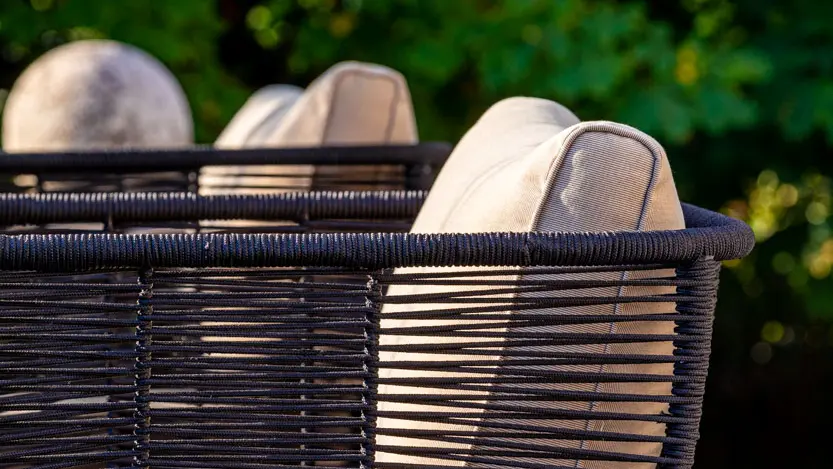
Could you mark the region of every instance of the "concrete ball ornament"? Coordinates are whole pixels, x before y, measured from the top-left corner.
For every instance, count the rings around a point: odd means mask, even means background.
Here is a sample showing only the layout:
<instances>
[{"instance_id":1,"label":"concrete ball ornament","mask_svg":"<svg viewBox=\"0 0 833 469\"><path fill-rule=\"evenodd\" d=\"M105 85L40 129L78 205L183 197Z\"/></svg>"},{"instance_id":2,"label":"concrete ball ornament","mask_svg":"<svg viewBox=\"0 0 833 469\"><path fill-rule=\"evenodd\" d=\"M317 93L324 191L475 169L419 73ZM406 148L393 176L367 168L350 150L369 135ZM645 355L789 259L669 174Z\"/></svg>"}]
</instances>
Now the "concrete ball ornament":
<instances>
[{"instance_id":1,"label":"concrete ball ornament","mask_svg":"<svg viewBox=\"0 0 833 469\"><path fill-rule=\"evenodd\" d=\"M77 149L179 147L193 145L193 123L190 109L182 88L169 70L156 59L135 47L108 40L76 41L53 49L33 62L16 81L7 99L2 126L3 150L8 152L53 151Z\"/></svg>"}]
</instances>

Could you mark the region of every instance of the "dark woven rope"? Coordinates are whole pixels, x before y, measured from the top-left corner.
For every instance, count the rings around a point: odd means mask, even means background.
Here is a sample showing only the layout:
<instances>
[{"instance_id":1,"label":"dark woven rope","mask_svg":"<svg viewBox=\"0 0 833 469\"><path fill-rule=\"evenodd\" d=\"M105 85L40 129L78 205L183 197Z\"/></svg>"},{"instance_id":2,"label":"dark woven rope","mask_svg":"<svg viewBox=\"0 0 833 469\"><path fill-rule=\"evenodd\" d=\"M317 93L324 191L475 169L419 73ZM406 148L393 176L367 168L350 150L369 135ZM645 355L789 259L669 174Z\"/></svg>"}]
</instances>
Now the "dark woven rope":
<instances>
[{"instance_id":1,"label":"dark woven rope","mask_svg":"<svg viewBox=\"0 0 833 469\"><path fill-rule=\"evenodd\" d=\"M65 277L52 274L7 272L0 275L0 461L19 467L198 467L229 468L304 467L323 461L381 469L416 467L452 468L462 460L497 468L567 468L566 460L642 462L677 468L691 467L707 370L718 261L705 260L679 266L677 273L654 270L668 265L510 269L410 274L332 269L165 269L127 273L104 272ZM660 322L674 322L674 334L612 332L601 334L582 326ZM673 341L674 353L653 355L580 349L601 344L643 344ZM582 383L670 383L672 392L654 394L576 387ZM658 456L572 444L578 442L643 442L663 445ZM599 402L659 403L670 406L668 412L642 413L586 407ZM674 373L662 374L603 370L600 365L641 365L651 363L673 365ZM386 287L409 284L417 278L445 290L429 294L384 293ZM637 434L614 429L616 421L665 424L664 435ZM380 453L432 458L434 465L374 462ZM666 304L657 314L617 313L612 304ZM399 428L377 422L377 418L457 426L428 429ZM664 287L666 293L612 296L597 293L620 288ZM377 435L410 438L413 444L376 443ZM609 423L603 431L570 424L599 419ZM617 280L623 267L644 272L641 278ZM398 345L380 344L378 339L405 335L411 339ZM379 402L427 407L376 410ZM379 392L377 385L408 386L409 392ZM409 305L406 312L383 312L382 305ZM380 377L379 371L401 370L418 373ZM412 319L408 327L385 324L392 319ZM588 314L563 314L575 307L592 307ZM446 355L444 360L422 360L420 353ZM397 359L380 359L379 352L398 352ZM581 278L589 273L606 277Z\"/></svg>"},{"instance_id":2,"label":"dark woven rope","mask_svg":"<svg viewBox=\"0 0 833 469\"><path fill-rule=\"evenodd\" d=\"M38 274L24 274L0 287L0 365L5 370L0 380L0 461L19 468L106 466L111 467L305 467L310 461L366 462L372 461L371 399L362 380L369 380L375 360L365 332L376 308L366 305L367 292L378 288L353 283L354 273L339 271L341 282L297 282L308 274L306 270L282 271L283 282L273 282L271 274L249 277L244 271L181 271L141 272L131 285L115 273L89 274L80 279L45 275L46 282L37 284ZM227 280L238 299L226 302L228 292L215 290ZM350 379L354 382L339 384L317 380ZM332 333L318 333L312 328L325 328ZM337 431L356 427L365 431ZM203 341L207 335L221 341ZM334 291L346 300L333 299ZM96 283L110 278L114 283Z\"/></svg>"},{"instance_id":3,"label":"dark woven rope","mask_svg":"<svg viewBox=\"0 0 833 469\"><path fill-rule=\"evenodd\" d=\"M296 192L276 194L202 196L191 193L146 192L138 193L86 193L0 194L0 224L32 224L99 221L122 222L148 222L247 219L280 220L349 219L353 220L410 219L416 216L427 193L423 191L326 191L322 192Z\"/></svg>"},{"instance_id":4,"label":"dark woven rope","mask_svg":"<svg viewBox=\"0 0 833 469\"><path fill-rule=\"evenodd\" d=\"M130 235L96 234L28 235L0 236L0 269L78 271L107 268L153 267L211 267L327 266L375 269L412 266L534 266L558 265L567 266L689 262L706 257L722 260L744 257L753 248L754 238L750 228L740 221L689 205L684 205L688 229L673 231L640 232L579 233L375 234L334 233L330 234L186 234Z\"/></svg>"},{"instance_id":5,"label":"dark woven rope","mask_svg":"<svg viewBox=\"0 0 833 469\"><path fill-rule=\"evenodd\" d=\"M177 149L127 149L96 151L85 150L50 153L17 153L3 154L0 160L0 172L25 173L52 172L56 171L115 172L119 173L195 169L205 166L229 165L234 166L287 164L350 165L382 164L387 165L429 165L439 167L444 163L450 152L450 144L437 142L429 142L416 145L365 146L308 148L263 148L227 150L204 147Z\"/></svg>"},{"instance_id":6,"label":"dark woven rope","mask_svg":"<svg viewBox=\"0 0 833 469\"><path fill-rule=\"evenodd\" d=\"M0 460L25 469L100 466L142 468L299 468L327 461L354 467L389 469L412 467L452 468L463 462L495 468L568 468L572 459L654 463L660 467L689 468L693 461L708 361L719 260L742 256L752 248L752 233L743 223L693 206L684 206L688 230L652 233L376 234L19 235L0 238ZM344 201L336 194L310 194L299 200L193 197L180 195L7 197L9 221L41 223L65 209L79 216L121 217L125 220L222 218L311 216L366 218L415 209L422 195L403 196L395 210L375 194ZM379 268L435 265L543 266L516 270L393 273ZM593 383L665 383L672 392L647 394L581 385ZM596 407L595 403L661 403L669 410L648 414ZM615 431L615 423L631 420L666 426L658 436ZM674 323L674 333L636 333L612 329L612 325ZM383 422L390 419L457 426L463 430L395 428ZM625 450L615 442L659 443L663 449L656 457ZM627 345L673 343L674 350L654 355L629 352ZM374 462L381 453L430 458L434 464ZM602 367L650 364L674 366L666 375ZM385 293L395 285L427 285L426 293ZM666 293L617 296L615 291L662 287ZM626 308L635 305L666 305L656 315ZM377 437L407 437L419 444L377 443ZM607 421L604 432L570 422ZM406 394L379 392L379 386L407 386ZM412 404L422 408L378 408L378 403ZM599 352L604 344L623 344L618 353ZM423 353L446 355L447 360L422 360ZM409 340L394 345L379 339L403 336ZM411 320L408 325L387 325L384 320ZM641 274L623 279L623 269ZM560 314L581 307L584 314ZM586 446L584 442L603 442L608 446ZM408 309L387 311L381 305ZM396 359L379 357L394 351Z\"/></svg>"}]
</instances>

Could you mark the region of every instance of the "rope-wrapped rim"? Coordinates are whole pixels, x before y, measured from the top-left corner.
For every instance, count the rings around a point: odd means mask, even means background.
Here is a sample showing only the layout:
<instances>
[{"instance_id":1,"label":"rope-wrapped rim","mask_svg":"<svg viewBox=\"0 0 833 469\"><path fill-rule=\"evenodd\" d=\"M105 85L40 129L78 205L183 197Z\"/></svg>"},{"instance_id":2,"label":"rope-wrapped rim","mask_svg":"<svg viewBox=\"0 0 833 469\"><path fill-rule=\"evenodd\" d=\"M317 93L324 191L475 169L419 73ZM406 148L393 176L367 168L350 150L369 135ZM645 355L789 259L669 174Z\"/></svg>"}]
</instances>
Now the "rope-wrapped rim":
<instances>
[{"instance_id":1,"label":"rope-wrapped rim","mask_svg":"<svg viewBox=\"0 0 833 469\"><path fill-rule=\"evenodd\" d=\"M397 165L427 165L439 167L444 163L450 153L451 145L443 142L427 142L414 145L354 146L302 148L267 148L219 149L208 146L202 146L177 149L133 149L85 150L45 153L10 153L0 155L0 172L13 173L45 173L59 171L106 173L111 172L125 173L138 172L180 171L197 169L206 166L233 166L294 164L335 165L376 165L380 164Z\"/></svg>"},{"instance_id":2,"label":"rope-wrapped rim","mask_svg":"<svg viewBox=\"0 0 833 469\"><path fill-rule=\"evenodd\" d=\"M193 193L175 192L92 193L0 194L0 224L11 225L75 222L154 222L243 219L256 220L370 219L375 220L415 218L427 195L427 191L314 191L271 194L238 194L202 196Z\"/></svg>"},{"instance_id":3,"label":"rope-wrapped rim","mask_svg":"<svg viewBox=\"0 0 833 469\"><path fill-rule=\"evenodd\" d=\"M90 270L147 267L255 267L310 266L376 269L385 268L431 266L557 266L651 264L661 263L680 264L708 257L720 260L742 258L754 247L754 234L745 223L692 205L682 204L688 229L668 231L579 233L478 233L456 234L347 233L303 234L86 234L0 235L0 270L86 271Z\"/></svg>"}]
</instances>

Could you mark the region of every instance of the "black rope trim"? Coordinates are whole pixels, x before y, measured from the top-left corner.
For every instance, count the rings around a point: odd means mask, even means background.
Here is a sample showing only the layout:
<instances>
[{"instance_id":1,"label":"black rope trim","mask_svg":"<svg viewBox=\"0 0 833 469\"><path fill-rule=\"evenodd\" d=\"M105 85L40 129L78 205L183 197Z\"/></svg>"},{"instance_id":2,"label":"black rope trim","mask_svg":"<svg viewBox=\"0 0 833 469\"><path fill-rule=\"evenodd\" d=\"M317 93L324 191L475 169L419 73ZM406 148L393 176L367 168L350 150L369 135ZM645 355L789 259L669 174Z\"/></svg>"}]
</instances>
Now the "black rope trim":
<instances>
[{"instance_id":1,"label":"black rope trim","mask_svg":"<svg viewBox=\"0 0 833 469\"><path fill-rule=\"evenodd\" d=\"M394 234L390 233L262 234L157 234L151 235L105 234L0 235L0 270L82 271L109 268L152 267L230 267L329 266L372 269L417 266L560 266L680 263L710 257L719 260L739 258L749 253L754 245L754 236L750 228L741 221L689 205L684 206L688 228L684 230L645 232L566 233Z\"/></svg>"},{"instance_id":2,"label":"black rope trim","mask_svg":"<svg viewBox=\"0 0 833 469\"><path fill-rule=\"evenodd\" d=\"M230 166L298 164L311 165L430 165L438 167L444 163L451 151L450 144L439 142L426 142L415 145L319 147L315 148L279 148L217 149L208 146L177 149L140 149L84 150L49 153L5 153L0 160L0 172L10 172L18 174L25 172L64 171L105 172L154 172L176 170L191 170L206 166Z\"/></svg>"},{"instance_id":3,"label":"black rope trim","mask_svg":"<svg viewBox=\"0 0 833 469\"><path fill-rule=\"evenodd\" d=\"M113 223L249 219L299 221L329 219L375 220L382 219L411 219L417 215L427 193L423 191L325 191L321 192L298 192L275 194L203 196L182 192L101 193L0 194L0 223L25 225L49 223L98 221Z\"/></svg>"}]
</instances>

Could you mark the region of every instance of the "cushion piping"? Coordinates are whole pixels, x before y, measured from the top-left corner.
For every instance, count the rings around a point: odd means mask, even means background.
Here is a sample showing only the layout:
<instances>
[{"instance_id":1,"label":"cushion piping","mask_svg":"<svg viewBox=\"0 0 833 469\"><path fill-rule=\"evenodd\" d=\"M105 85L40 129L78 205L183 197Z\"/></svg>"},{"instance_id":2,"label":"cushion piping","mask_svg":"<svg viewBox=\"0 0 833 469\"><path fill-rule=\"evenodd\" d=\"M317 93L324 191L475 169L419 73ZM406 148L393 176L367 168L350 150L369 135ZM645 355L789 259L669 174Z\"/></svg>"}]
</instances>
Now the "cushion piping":
<instances>
[{"instance_id":1,"label":"cushion piping","mask_svg":"<svg viewBox=\"0 0 833 469\"><path fill-rule=\"evenodd\" d=\"M593 132L607 133L630 139L639 143L649 151L654 161L640 212L635 229L639 232L643 230L653 194L661 168L662 156L662 149L651 138L636 130L609 122L586 123L572 130L564 140L546 175L545 199L538 207L533 217L531 229L538 225L544 208L554 186L558 170L563 163L566 156L576 139L583 134ZM616 295L619 299L624 294L624 287L620 286ZM598 405L598 401L591 401L589 410L593 411ZM619 281L626 281L628 272L623 270ZM586 449L587 440L580 440L579 449ZM614 316L620 312L620 304L615 304L614 309ZM598 392L602 383L595 383L593 392ZM585 424L585 430L589 430L593 420L588 420ZM604 344L604 354L609 353L610 344ZM579 468L582 460L576 460L573 467ZM613 333L615 329L615 323L611 323L609 333ZM603 373L606 365L601 364L598 373ZM603 428L603 421L600 432Z\"/></svg>"}]
</instances>

